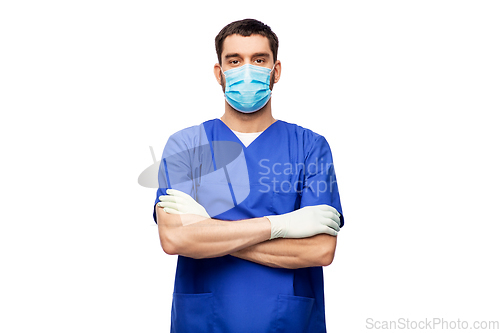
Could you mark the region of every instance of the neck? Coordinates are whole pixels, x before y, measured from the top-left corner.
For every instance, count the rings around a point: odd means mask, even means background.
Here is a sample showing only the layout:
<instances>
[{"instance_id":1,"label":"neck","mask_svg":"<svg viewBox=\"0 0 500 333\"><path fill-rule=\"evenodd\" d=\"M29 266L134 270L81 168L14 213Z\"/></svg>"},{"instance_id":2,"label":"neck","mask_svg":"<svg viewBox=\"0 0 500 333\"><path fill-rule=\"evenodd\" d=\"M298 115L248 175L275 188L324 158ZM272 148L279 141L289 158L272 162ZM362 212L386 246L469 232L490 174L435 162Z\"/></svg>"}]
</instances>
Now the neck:
<instances>
[{"instance_id":1,"label":"neck","mask_svg":"<svg viewBox=\"0 0 500 333\"><path fill-rule=\"evenodd\" d=\"M277 120L273 118L271 108L271 99L263 108L255 112L251 113L244 113L237 111L233 108L225 101L225 113L220 119L231 129L238 132L247 133L262 132Z\"/></svg>"}]
</instances>

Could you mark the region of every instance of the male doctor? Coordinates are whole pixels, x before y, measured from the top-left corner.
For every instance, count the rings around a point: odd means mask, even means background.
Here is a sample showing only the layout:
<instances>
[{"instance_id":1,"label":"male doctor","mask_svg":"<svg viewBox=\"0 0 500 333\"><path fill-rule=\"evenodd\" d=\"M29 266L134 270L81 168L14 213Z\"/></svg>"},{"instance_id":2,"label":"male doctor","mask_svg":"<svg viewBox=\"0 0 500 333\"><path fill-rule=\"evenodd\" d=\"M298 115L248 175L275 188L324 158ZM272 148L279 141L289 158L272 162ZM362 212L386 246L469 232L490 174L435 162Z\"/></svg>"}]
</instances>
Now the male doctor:
<instances>
[{"instance_id":1,"label":"male doctor","mask_svg":"<svg viewBox=\"0 0 500 333\"><path fill-rule=\"evenodd\" d=\"M167 254L178 255L171 316L171 332L207 333L280 332L326 332L324 292L322 267L330 264L334 257L339 228L343 226L343 217L330 148L324 137L302 127L272 118L271 91L281 76L281 62L277 60L278 38L267 25L252 18L231 23L222 29L214 41L219 62L214 65L214 74L224 93L225 107L223 116L180 131L170 136L163 153L154 215L162 247Z\"/></svg>"}]
</instances>

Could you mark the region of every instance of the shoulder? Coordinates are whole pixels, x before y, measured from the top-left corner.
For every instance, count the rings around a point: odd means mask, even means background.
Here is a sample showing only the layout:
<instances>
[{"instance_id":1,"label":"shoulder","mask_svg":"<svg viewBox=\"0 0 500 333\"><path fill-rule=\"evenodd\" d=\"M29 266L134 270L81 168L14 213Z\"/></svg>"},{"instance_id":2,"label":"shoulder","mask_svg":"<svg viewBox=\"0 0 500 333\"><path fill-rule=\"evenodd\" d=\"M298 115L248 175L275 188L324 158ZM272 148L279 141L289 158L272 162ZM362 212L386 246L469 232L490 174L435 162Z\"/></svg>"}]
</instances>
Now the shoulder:
<instances>
[{"instance_id":1,"label":"shoulder","mask_svg":"<svg viewBox=\"0 0 500 333\"><path fill-rule=\"evenodd\" d=\"M188 127L180 130L170 135L170 136L165 147L165 151L169 151L171 153L175 153L181 150L191 149L208 143L206 132L206 126L212 126L215 120L209 120L201 124Z\"/></svg>"},{"instance_id":2,"label":"shoulder","mask_svg":"<svg viewBox=\"0 0 500 333\"><path fill-rule=\"evenodd\" d=\"M305 150L311 150L314 146L319 145L327 144L325 137L309 129L296 124L290 123L280 120L278 120L283 129L283 130L287 131L289 135L296 137L299 142L303 144Z\"/></svg>"},{"instance_id":3,"label":"shoulder","mask_svg":"<svg viewBox=\"0 0 500 333\"><path fill-rule=\"evenodd\" d=\"M309 139L316 139L323 136L309 129L296 124L287 122L282 120L278 120L278 121L283 128L290 132L294 132L298 135L305 137Z\"/></svg>"}]
</instances>

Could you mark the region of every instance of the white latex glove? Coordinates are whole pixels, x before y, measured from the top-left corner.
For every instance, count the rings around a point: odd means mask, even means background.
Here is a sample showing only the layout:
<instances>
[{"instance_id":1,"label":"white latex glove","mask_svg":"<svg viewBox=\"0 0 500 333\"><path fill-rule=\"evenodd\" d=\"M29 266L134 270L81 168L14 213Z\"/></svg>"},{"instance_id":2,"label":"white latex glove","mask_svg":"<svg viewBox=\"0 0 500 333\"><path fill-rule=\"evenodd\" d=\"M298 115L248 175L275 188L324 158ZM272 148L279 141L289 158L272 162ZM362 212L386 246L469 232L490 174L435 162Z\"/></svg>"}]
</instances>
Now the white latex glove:
<instances>
[{"instance_id":1,"label":"white latex glove","mask_svg":"<svg viewBox=\"0 0 500 333\"><path fill-rule=\"evenodd\" d=\"M173 189L167 189L167 194L159 197L160 201L157 205L163 208L166 213L175 214L193 214L205 217L210 219L210 217L205 208L201 205L189 195L181 191Z\"/></svg>"},{"instance_id":2,"label":"white latex glove","mask_svg":"<svg viewBox=\"0 0 500 333\"><path fill-rule=\"evenodd\" d=\"M340 220L340 214L335 208L328 205L318 205L314 206L308 206L286 214L278 215L266 216L271 223L271 239L278 238L304 238L323 233L336 236L339 230Z\"/></svg>"}]
</instances>

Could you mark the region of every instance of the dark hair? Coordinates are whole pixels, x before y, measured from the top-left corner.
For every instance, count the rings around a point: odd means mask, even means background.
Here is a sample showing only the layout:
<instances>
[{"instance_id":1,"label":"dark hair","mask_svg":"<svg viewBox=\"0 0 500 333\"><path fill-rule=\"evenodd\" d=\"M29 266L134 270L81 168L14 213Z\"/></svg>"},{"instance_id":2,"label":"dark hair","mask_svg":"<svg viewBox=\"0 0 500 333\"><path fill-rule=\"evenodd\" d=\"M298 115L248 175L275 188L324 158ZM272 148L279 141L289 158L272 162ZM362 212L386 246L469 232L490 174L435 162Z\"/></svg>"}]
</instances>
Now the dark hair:
<instances>
[{"instance_id":1,"label":"dark hair","mask_svg":"<svg viewBox=\"0 0 500 333\"><path fill-rule=\"evenodd\" d=\"M215 46L219 64L221 64L221 58L223 43L226 37L231 35L236 34L247 37L253 34L258 34L263 36L267 38L269 42L270 48L272 52L274 62L276 62L279 43L278 38L271 28L265 24L257 20L253 19L245 19L230 23L223 28L215 38Z\"/></svg>"}]
</instances>

